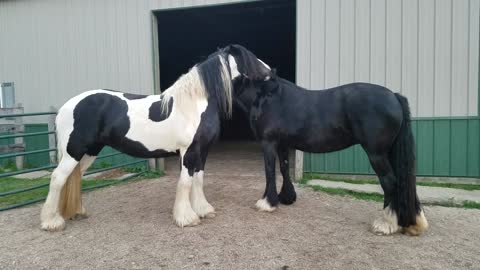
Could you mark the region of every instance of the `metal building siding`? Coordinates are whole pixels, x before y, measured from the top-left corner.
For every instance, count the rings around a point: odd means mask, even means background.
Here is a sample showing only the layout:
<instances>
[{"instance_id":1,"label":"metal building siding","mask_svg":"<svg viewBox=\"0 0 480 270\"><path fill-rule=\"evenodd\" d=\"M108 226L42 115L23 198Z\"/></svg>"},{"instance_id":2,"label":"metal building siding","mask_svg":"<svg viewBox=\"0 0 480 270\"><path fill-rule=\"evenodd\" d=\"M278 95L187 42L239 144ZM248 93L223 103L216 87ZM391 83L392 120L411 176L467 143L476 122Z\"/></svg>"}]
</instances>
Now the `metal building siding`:
<instances>
[{"instance_id":1,"label":"metal building siding","mask_svg":"<svg viewBox=\"0 0 480 270\"><path fill-rule=\"evenodd\" d=\"M108 88L147 94L151 94L154 88L153 69L152 26L151 10L237 2L242 1L222 0L218 1L204 0L176 1L154 0L131 1L123 0L17 0L13 1L0 1L0 81L15 81L17 102L23 102L26 112L48 110L51 105L58 107L74 95L89 89Z\"/></svg>"},{"instance_id":2,"label":"metal building siding","mask_svg":"<svg viewBox=\"0 0 480 270\"><path fill-rule=\"evenodd\" d=\"M478 62L479 40L479 0L407 0L397 1L375 0L297 0L298 17L297 22L297 83L311 89L322 89L356 81L370 82L383 85L408 97L414 117L478 116Z\"/></svg>"},{"instance_id":3,"label":"metal building siding","mask_svg":"<svg viewBox=\"0 0 480 270\"><path fill-rule=\"evenodd\" d=\"M408 97L414 119L412 127L416 142L417 166L418 175L439 176L480 177L480 118L478 114L479 106L479 34L480 0L403 0L399 1L377 0L298 0L297 5L298 18L297 23L297 83L310 89L322 89L356 81L364 81L383 85ZM364 150L358 145L342 151L325 154L315 154L305 153L303 162L305 172L367 174L373 173ZM302 157L301 152L296 159Z\"/></svg>"}]
</instances>

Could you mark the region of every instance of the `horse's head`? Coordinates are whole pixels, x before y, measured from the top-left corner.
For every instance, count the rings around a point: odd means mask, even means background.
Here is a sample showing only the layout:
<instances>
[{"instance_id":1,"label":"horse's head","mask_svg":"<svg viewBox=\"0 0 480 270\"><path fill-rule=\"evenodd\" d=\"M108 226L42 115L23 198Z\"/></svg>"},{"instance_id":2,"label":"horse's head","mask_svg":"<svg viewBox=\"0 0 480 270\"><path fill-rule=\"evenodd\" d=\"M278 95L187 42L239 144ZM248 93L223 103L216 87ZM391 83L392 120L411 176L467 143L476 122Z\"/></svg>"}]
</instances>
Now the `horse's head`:
<instances>
[{"instance_id":1,"label":"horse's head","mask_svg":"<svg viewBox=\"0 0 480 270\"><path fill-rule=\"evenodd\" d=\"M275 72L265 63L250 51L241 45L233 44L219 50L221 51L225 60L228 65L232 81L233 88L234 102L242 107L242 103L240 99L247 99L249 100L255 96L257 89L263 83L271 80L275 76Z\"/></svg>"}]
</instances>

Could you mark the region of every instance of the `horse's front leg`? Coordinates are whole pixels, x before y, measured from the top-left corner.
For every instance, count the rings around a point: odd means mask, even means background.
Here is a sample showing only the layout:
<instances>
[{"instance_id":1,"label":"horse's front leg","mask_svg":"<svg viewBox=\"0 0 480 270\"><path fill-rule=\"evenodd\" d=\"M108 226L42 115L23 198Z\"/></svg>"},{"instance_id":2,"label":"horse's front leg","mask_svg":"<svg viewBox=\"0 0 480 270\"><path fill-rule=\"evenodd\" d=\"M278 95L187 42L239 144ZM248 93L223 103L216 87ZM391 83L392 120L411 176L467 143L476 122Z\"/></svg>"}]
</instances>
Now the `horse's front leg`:
<instances>
[{"instance_id":1,"label":"horse's front leg","mask_svg":"<svg viewBox=\"0 0 480 270\"><path fill-rule=\"evenodd\" d=\"M264 156L265 169L266 177L266 187L265 192L263 198L257 201L256 206L259 211L263 211L270 212L274 211L279 202L278 194L276 189L275 168L275 163L277 151L276 150L276 142L266 141L262 141L262 148Z\"/></svg>"},{"instance_id":2,"label":"horse's front leg","mask_svg":"<svg viewBox=\"0 0 480 270\"><path fill-rule=\"evenodd\" d=\"M197 173L195 173L190 198L193 210L201 218L211 218L215 217L215 210L212 205L208 202L205 196L203 189L203 180L204 172L205 171L201 170Z\"/></svg>"},{"instance_id":3,"label":"horse's front leg","mask_svg":"<svg viewBox=\"0 0 480 270\"><path fill-rule=\"evenodd\" d=\"M287 205L293 204L296 200L296 194L295 189L291 181L289 173L289 158L288 147L279 145L277 150L279 159L280 169L283 178L283 182L281 190L279 194L279 199L280 203Z\"/></svg>"},{"instance_id":4,"label":"horse's front leg","mask_svg":"<svg viewBox=\"0 0 480 270\"><path fill-rule=\"evenodd\" d=\"M201 218L211 218L215 217L215 211L213 207L209 204L206 198L203 190L204 174L204 169L208 152L208 149L205 148L198 156L200 156L200 163L194 176L192 188L190 198L194 212Z\"/></svg>"},{"instance_id":5,"label":"horse's front leg","mask_svg":"<svg viewBox=\"0 0 480 270\"><path fill-rule=\"evenodd\" d=\"M180 178L178 182L176 195L174 207L173 212L174 219L177 225L181 227L198 225L200 222L199 218L192 208L190 201L190 194L192 187L194 176L194 168L187 168L184 163L185 155L181 154L182 166L181 171Z\"/></svg>"}]
</instances>

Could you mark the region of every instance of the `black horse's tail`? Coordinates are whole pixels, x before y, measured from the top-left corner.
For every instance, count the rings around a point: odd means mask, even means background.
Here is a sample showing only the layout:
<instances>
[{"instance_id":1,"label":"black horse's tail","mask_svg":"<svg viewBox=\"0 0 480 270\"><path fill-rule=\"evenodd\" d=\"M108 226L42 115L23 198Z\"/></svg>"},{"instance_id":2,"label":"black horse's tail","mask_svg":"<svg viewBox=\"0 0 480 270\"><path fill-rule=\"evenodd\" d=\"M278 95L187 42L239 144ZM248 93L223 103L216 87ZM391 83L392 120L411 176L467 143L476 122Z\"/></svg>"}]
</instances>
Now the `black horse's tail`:
<instances>
[{"instance_id":1,"label":"black horse's tail","mask_svg":"<svg viewBox=\"0 0 480 270\"><path fill-rule=\"evenodd\" d=\"M398 219L398 225L404 228L417 225L417 217L421 212L419 199L416 190L416 175L415 152L415 145L411 127L411 122L410 111L407 99L396 92L395 94L403 110L403 120L399 131L389 154L389 159L397 180L395 193L390 204L391 208L396 212Z\"/></svg>"}]
</instances>

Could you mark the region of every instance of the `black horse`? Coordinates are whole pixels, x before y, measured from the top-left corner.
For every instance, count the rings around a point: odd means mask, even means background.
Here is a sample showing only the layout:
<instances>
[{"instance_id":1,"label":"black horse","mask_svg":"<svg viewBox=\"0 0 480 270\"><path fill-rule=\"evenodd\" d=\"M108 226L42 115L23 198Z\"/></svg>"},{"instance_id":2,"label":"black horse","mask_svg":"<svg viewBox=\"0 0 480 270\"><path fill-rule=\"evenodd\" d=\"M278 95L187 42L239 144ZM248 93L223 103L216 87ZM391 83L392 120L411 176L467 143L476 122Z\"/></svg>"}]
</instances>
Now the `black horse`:
<instances>
[{"instance_id":1,"label":"black horse","mask_svg":"<svg viewBox=\"0 0 480 270\"><path fill-rule=\"evenodd\" d=\"M296 193L289 178L288 149L293 148L307 152L324 153L340 150L359 143L367 154L371 165L379 178L384 192L384 216L373 223L373 231L378 234L391 234L400 230L410 235L418 235L427 229L428 225L421 208L416 189L414 142L410 122L410 112L407 99L399 94L381 86L365 83L354 83L320 91L309 91L279 77L265 65L266 69L257 71L264 76L251 77L247 74L237 77L234 82L234 100L248 116L251 127L256 137L261 143L264 155L266 178L266 189L262 199L257 202L257 207L264 211L273 211L278 203L291 204L296 200ZM253 62L259 60L250 52L240 45L231 45L224 48L227 53ZM275 161L278 154L280 168L283 178L283 185L278 195L275 183Z\"/></svg>"}]
</instances>

